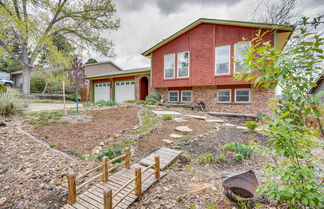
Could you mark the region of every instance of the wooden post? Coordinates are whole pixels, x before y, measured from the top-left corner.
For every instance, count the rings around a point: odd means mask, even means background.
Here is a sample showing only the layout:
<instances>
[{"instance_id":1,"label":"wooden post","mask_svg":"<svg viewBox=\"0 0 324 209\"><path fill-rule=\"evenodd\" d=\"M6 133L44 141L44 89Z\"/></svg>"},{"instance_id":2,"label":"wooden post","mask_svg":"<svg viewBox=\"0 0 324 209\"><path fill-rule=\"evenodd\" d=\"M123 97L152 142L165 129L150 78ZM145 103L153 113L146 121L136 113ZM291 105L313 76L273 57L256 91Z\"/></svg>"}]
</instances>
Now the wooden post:
<instances>
[{"instance_id":1,"label":"wooden post","mask_svg":"<svg viewBox=\"0 0 324 209\"><path fill-rule=\"evenodd\" d=\"M110 188L108 191L104 191L104 209L110 209L114 208L112 206L112 191Z\"/></svg>"},{"instance_id":2,"label":"wooden post","mask_svg":"<svg viewBox=\"0 0 324 209\"><path fill-rule=\"evenodd\" d=\"M69 175L68 176L68 202L70 205L74 205L72 204L76 203L76 178L75 174L71 174Z\"/></svg>"},{"instance_id":3,"label":"wooden post","mask_svg":"<svg viewBox=\"0 0 324 209\"><path fill-rule=\"evenodd\" d=\"M102 180L103 182L107 182L108 180L109 173L108 166L108 159L107 157L103 157L102 160L102 167L103 171L102 169L103 173Z\"/></svg>"},{"instance_id":4,"label":"wooden post","mask_svg":"<svg viewBox=\"0 0 324 209\"><path fill-rule=\"evenodd\" d=\"M125 148L127 149L124 149L125 157L124 156L125 164L125 168L128 169L130 168L130 152L129 148Z\"/></svg>"},{"instance_id":5,"label":"wooden post","mask_svg":"<svg viewBox=\"0 0 324 209\"><path fill-rule=\"evenodd\" d=\"M160 179L160 156L156 156L154 157L155 163L155 175L156 179L160 180L158 179Z\"/></svg>"},{"instance_id":6,"label":"wooden post","mask_svg":"<svg viewBox=\"0 0 324 209\"><path fill-rule=\"evenodd\" d=\"M135 193L138 198L141 198L142 196L142 188L141 173L141 168L136 168L135 171L135 177L136 175L135 182Z\"/></svg>"}]
</instances>

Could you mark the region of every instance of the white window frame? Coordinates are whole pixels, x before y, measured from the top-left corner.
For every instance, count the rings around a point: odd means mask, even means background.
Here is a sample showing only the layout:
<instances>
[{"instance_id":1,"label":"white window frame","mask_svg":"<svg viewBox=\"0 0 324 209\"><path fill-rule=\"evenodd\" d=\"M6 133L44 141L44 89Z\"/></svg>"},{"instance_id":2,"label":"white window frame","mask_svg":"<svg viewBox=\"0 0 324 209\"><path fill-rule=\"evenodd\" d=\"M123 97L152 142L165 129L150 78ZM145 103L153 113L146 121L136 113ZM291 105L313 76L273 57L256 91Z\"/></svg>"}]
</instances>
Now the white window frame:
<instances>
[{"instance_id":1,"label":"white window frame","mask_svg":"<svg viewBox=\"0 0 324 209\"><path fill-rule=\"evenodd\" d=\"M231 98L232 90L230 89L219 89L218 88L216 97L217 103L231 103L232 101L232 96ZM231 100L227 101L219 101L218 98L219 100L218 94L219 96L219 91L225 91L223 90L228 90L230 92L229 99Z\"/></svg>"},{"instance_id":2,"label":"white window frame","mask_svg":"<svg viewBox=\"0 0 324 209\"><path fill-rule=\"evenodd\" d=\"M221 75L230 75L231 71L231 45L222 45L220 46L216 46L214 50L215 50L215 65L214 70L215 68L215 74L216 76ZM229 50L229 54L228 58L229 62L228 61L229 65L229 69L228 73L217 73L217 47L225 47L223 46L228 46Z\"/></svg>"},{"instance_id":3,"label":"white window frame","mask_svg":"<svg viewBox=\"0 0 324 209\"><path fill-rule=\"evenodd\" d=\"M171 90L169 91L168 92L168 102L178 102L179 100L179 91L177 90ZM177 101L170 101L170 93L172 92L176 92L177 94Z\"/></svg>"},{"instance_id":4,"label":"white window frame","mask_svg":"<svg viewBox=\"0 0 324 209\"><path fill-rule=\"evenodd\" d=\"M182 52L178 52L177 55L177 77L180 78L189 78L190 74L190 52L188 51L184 51ZM179 74L180 70L179 72L179 65L180 67L179 62L180 58L179 60L179 55L180 53L184 53L188 52L188 76L180 76Z\"/></svg>"},{"instance_id":5,"label":"white window frame","mask_svg":"<svg viewBox=\"0 0 324 209\"><path fill-rule=\"evenodd\" d=\"M164 54L163 59L163 67L164 79L174 79L175 77L175 72L176 64L175 53L172 53L168 54ZM173 73L173 77L165 77L166 73L165 75L165 69L166 71L165 66L165 56L168 55L173 55L174 59L174 64Z\"/></svg>"},{"instance_id":6,"label":"white window frame","mask_svg":"<svg viewBox=\"0 0 324 209\"><path fill-rule=\"evenodd\" d=\"M250 103L251 101L251 89L249 88L239 88L235 89L235 90L234 94L235 93L234 97L235 103ZM236 101L236 96L237 92L236 94L237 90L248 90L249 94L249 101Z\"/></svg>"},{"instance_id":7,"label":"white window frame","mask_svg":"<svg viewBox=\"0 0 324 209\"><path fill-rule=\"evenodd\" d=\"M237 54L236 49L236 45L243 43L249 43L249 47L251 44L251 42L249 41L245 41L243 42L239 42L234 44L234 59L238 59L236 57L236 52ZM236 73L236 63L233 63L234 67L233 65L234 69L234 73Z\"/></svg>"},{"instance_id":8,"label":"white window frame","mask_svg":"<svg viewBox=\"0 0 324 209\"><path fill-rule=\"evenodd\" d=\"M181 102L192 102L192 90L182 90L181 92ZM184 101L182 100L183 98L183 92L191 92L191 100L189 101Z\"/></svg>"}]
</instances>

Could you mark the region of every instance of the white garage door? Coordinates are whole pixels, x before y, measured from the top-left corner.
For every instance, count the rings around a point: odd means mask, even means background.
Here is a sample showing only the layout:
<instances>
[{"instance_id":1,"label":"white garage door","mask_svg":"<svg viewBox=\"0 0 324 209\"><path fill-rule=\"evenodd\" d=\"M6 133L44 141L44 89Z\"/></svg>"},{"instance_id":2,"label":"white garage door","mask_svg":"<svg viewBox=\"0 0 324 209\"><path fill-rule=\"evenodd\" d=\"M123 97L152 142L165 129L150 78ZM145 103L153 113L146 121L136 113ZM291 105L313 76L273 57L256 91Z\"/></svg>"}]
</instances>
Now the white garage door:
<instances>
[{"instance_id":1,"label":"white garage door","mask_svg":"<svg viewBox=\"0 0 324 209\"><path fill-rule=\"evenodd\" d=\"M134 100L135 98L135 82L133 81L120 81L115 83L115 100L117 103L121 103L127 100Z\"/></svg>"},{"instance_id":2,"label":"white garage door","mask_svg":"<svg viewBox=\"0 0 324 209\"><path fill-rule=\"evenodd\" d=\"M97 83L95 84L94 85L94 101L96 102L101 100L108 101L110 100L110 84L108 83Z\"/></svg>"}]
</instances>

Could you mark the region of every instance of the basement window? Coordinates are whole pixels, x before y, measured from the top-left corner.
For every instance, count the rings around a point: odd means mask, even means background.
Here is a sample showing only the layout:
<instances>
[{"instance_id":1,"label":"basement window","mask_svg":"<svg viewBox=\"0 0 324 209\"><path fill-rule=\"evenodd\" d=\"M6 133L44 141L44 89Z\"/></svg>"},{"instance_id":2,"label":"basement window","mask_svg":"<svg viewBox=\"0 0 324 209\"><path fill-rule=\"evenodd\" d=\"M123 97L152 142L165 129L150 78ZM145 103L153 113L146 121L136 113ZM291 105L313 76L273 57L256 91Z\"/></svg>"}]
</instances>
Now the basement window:
<instances>
[{"instance_id":1,"label":"basement window","mask_svg":"<svg viewBox=\"0 0 324 209\"><path fill-rule=\"evenodd\" d=\"M189 52L180 52L182 53L178 53L178 78L188 78L189 76Z\"/></svg>"},{"instance_id":2,"label":"basement window","mask_svg":"<svg viewBox=\"0 0 324 209\"><path fill-rule=\"evenodd\" d=\"M166 54L168 55L164 55L164 78L166 79L170 79L175 77L174 73L175 69L175 54Z\"/></svg>"},{"instance_id":3,"label":"basement window","mask_svg":"<svg viewBox=\"0 0 324 209\"><path fill-rule=\"evenodd\" d=\"M186 91L181 91L181 101L184 102L191 102L192 98L192 91L188 91L190 90Z\"/></svg>"},{"instance_id":4,"label":"basement window","mask_svg":"<svg viewBox=\"0 0 324 209\"><path fill-rule=\"evenodd\" d=\"M235 89L235 102L238 103L249 103L250 101L250 89Z\"/></svg>"},{"instance_id":5,"label":"basement window","mask_svg":"<svg viewBox=\"0 0 324 209\"><path fill-rule=\"evenodd\" d=\"M222 90L218 90L217 93L217 102L220 103L230 103L231 101L231 89L220 89Z\"/></svg>"},{"instance_id":6,"label":"basement window","mask_svg":"<svg viewBox=\"0 0 324 209\"><path fill-rule=\"evenodd\" d=\"M178 100L179 96L179 91L170 91L169 90L168 95L169 102L177 102L179 99Z\"/></svg>"}]
</instances>

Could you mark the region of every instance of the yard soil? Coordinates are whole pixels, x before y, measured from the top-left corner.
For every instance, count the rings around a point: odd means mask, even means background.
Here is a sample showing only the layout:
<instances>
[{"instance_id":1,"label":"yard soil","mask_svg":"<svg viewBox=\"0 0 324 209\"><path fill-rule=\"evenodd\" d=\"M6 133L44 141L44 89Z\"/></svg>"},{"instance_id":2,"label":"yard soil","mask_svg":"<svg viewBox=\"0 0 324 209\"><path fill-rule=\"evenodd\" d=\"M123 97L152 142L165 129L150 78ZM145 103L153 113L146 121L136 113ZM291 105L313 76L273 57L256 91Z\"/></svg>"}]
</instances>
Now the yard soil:
<instances>
[{"instance_id":1,"label":"yard soil","mask_svg":"<svg viewBox=\"0 0 324 209\"><path fill-rule=\"evenodd\" d=\"M177 122L173 120L166 120L160 119L161 124L159 128L155 129L152 133L148 134L143 137L137 142L135 146L136 146L135 151L138 153L146 154L159 148L159 147L166 146L168 145L162 140L167 139L174 140L176 145L176 139L173 139L168 135L173 134L178 134L183 135L183 139L188 139L206 132L210 131L216 125L209 123L207 123L202 120L191 118L185 118L186 122ZM187 126L194 131L187 133L182 133L175 130L176 126Z\"/></svg>"},{"instance_id":2,"label":"yard soil","mask_svg":"<svg viewBox=\"0 0 324 209\"><path fill-rule=\"evenodd\" d=\"M131 207L132 209L139 208L179 208L183 209L188 208L204 209L216 204L218 209L232 208L236 206L227 200L223 192L221 175L229 172L238 173L242 173L250 170L254 170L259 180L263 175L262 163L266 161L266 158L261 157L259 153L254 153L251 159L243 162L239 162L233 159L233 153L223 150L223 146L227 143L234 141L242 143L246 143L251 140L260 143L264 143L265 138L261 135L256 133L254 134L232 127L220 126L218 130L212 133L206 134L202 137L195 138L193 142L178 146L176 148L183 151L185 155L191 162L186 166L182 164L179 160L170 167L167 171L167 175L145 193L141 201L137 202ZM225 154L227 158L225 162L215 163L211 163L204 165L199 164L197 160L200 154L211 153L216 157L221 153Z\"/></svg>"},{"instance_id":3,"label":"yard soil","mask_svg":"<svg viewBox=\"0 0 324 209\"><path fill-rule=\"evenodd\" d=\"M94 110L87 112L92 118L90 121L78 123L58 124L53 124L45 126L41 126L34 128L33 132L39 137L51 144L57 145L59 150L66 152L75 152L79 154L91 154L91 150L96 146L112 137L116 134L121 134L124 130L133 128L138 122L138 116L139 108L135 107L119 107L117 108L113 108L98 110Z\"/></svg>"}]
</instances>

